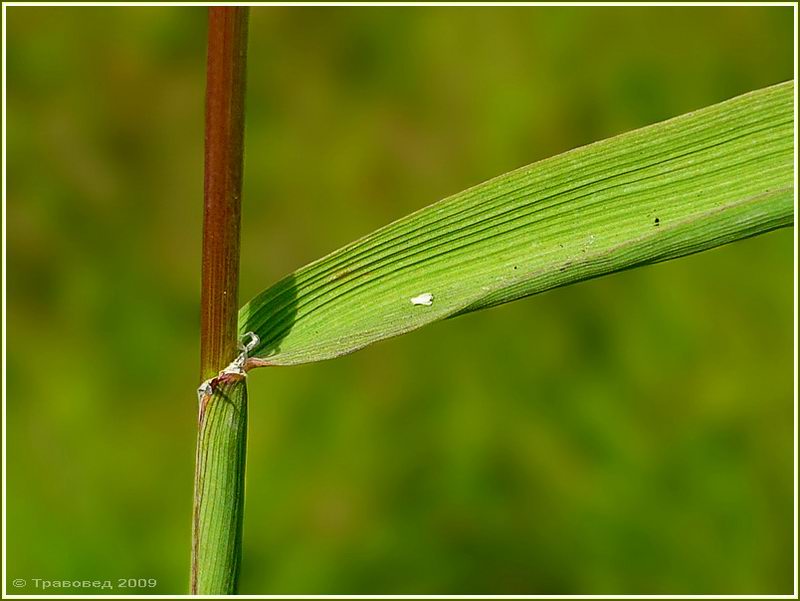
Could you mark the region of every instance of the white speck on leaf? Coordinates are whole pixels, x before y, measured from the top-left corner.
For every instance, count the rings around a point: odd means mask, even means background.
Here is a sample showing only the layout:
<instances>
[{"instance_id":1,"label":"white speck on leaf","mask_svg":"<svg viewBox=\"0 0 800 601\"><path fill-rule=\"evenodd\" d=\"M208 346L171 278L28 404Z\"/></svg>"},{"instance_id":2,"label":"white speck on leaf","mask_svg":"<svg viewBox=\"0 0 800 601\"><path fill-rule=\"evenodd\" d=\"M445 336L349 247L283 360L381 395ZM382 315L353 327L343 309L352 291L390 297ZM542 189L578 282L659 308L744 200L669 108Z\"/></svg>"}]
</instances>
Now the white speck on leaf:
<instances>
[{"instance_id":1,"label":"white speck on leaf","mask_svg":"<svg viewBox=\"0 0 800 601\"><path fill-rule=\"evenodd\" d=\"M431 306L433 301L433 294L429 293L424 293L410 299L410 302L414 305L418 305Z\"/></svg>"}]
</instances>

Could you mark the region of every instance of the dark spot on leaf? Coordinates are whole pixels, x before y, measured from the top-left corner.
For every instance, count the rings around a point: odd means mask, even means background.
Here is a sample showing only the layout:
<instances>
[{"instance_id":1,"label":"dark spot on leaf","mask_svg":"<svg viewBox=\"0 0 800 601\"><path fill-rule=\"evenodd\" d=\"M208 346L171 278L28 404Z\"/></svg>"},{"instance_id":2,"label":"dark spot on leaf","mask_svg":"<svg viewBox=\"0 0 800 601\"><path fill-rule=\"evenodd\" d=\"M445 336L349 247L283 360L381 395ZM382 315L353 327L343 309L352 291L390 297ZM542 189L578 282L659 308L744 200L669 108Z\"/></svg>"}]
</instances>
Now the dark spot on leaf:
<instances>
[{"instance_id":1,"label":"dark spot on leaf","mask_svg":"<svg viewBox=\"0 0 800 601\"><path fill-rule=\"evenodd\" d=\"M513 269L516 270L518 269L518 266L514 266Z\"/></svg>"},{"instance_id":2,"label":"dark spot on leaf","mask_svg":"<svg viewBox=\"0 0 800 601\"><path fill-rule=\"evenodd\" d=\"M655 226L659 226L660 222L660 220L657 216L654 221L654 224Z\"/></svg>"}]
</instances>

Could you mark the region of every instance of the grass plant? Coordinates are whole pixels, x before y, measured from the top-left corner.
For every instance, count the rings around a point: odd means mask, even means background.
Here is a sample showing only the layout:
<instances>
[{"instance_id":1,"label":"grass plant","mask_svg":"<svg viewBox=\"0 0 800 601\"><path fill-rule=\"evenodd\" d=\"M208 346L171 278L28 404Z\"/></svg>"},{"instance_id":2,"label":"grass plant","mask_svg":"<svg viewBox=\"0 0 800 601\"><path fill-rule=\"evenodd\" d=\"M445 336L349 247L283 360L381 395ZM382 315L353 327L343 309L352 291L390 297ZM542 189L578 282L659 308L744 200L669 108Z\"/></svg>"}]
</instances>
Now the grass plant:
<instances>
[{"instance_id":1,"label":"grass plant","mask_svg":"<svg viewBox=\"0 0 800 601\"><path fill-rule=\"evenodd\" d=\"M202 294L201 379L193 529L191 588L193 594L235 594L240 564L247 423L246 372L254 367L292 365L330 359L435 322L602 275L691 254L793 224L794 173L793 80L528 165L440 201L384 227L285 277L237 310L247 25L247 7L210 8L206 124L206 172Z\"/></svg>"}]
</instances>

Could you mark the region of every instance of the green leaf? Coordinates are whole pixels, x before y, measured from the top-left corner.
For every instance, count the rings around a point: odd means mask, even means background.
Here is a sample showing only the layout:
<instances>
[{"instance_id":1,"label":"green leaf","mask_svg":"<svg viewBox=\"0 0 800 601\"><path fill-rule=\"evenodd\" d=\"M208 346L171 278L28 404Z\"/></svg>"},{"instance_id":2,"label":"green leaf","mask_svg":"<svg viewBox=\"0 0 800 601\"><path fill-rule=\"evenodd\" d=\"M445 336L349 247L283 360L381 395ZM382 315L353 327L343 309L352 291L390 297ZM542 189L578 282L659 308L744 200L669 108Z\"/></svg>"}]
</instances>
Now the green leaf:
<instances>
[{"instance_id":1,"label":"green leaf","mask_svg":"<svg viewBox=\"0 0 800 601\"><path fill-rule=\"evenodd\" d=\"M593 277L697 252L793 223L793 80L754 92L667 121L561 154L490 180L409 215L297 271L254 298L239 311L240 333L252 331L261 338L248 365L291 365L333 358L435 321L495 305ZM410 302L420 294L432 294L431 306Z\"/></svg>"}]
</instances>

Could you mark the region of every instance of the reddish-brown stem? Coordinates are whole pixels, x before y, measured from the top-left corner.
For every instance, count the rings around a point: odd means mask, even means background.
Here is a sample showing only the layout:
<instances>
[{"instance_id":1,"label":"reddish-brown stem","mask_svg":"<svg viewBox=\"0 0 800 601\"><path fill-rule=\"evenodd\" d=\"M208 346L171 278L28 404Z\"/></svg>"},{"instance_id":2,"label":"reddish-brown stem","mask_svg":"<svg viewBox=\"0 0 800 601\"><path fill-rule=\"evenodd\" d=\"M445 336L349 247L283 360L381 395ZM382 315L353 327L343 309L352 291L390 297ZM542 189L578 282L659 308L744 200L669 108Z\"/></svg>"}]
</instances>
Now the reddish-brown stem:
<instances>
[{"instance_id":1,"label":"reddish-brown stem","mask_svg":"<svg viewBox=\"0 0 800 601\"><path fill-rule=\"evenodd\" d=\"M214 380L211 393L200 398L193 512L191 594L234 594L237 588L241 550L247 422L247 396L245 378L219 378L215 377L238 355L238 280L243 154L244 106L248 14L247 7L211 7L209 13L205 134L205 185L202 264L201 319L201 380Z\"/></svg>"},{"instance_id":2,"label":"reddish-brown stem","mask_svg":"<svg viewBox=\"0 0 800 601\"><path fill-rule=\"evenodd\" d=\"M213 377L237 356L238 281L242 175L243 165L244 103L248 12L248 7L211 7L209 13L205 137L205 191L203 239L201 306L201 376L203 380Z\"/></svg>"}]
</instances>

